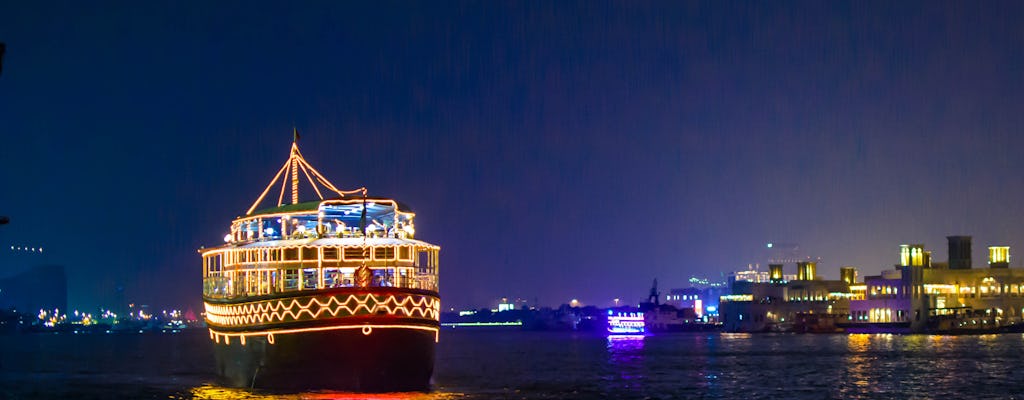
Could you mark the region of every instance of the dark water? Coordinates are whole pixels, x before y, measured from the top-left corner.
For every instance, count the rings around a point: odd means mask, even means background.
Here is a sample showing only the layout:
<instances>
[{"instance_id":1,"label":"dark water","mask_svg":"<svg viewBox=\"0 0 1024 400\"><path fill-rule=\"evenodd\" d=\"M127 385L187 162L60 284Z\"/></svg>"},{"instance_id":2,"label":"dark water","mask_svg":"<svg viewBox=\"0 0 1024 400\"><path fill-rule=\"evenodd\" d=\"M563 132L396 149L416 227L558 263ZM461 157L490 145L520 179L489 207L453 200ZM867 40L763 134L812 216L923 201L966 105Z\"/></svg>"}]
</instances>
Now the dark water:
<instances>
[{"instance_id":1,"label":"dark water","mask_svg":"<svg viewBox=\"0 0 1024 400\"><path fill-rule=\"evenodd\" d=\"M515 330L445 330L440 337L433 392L364 395L336 393L273 394L217 387L214 382L208 335L203 330L176 334L40 335L0 336L0 399L49 398L259 399L269 398L474 399L506 398L513 399L612 398L618 399L719 398L765 398L810 399L841 398L1024 398L1024 334L971 336L675 334L613 340L590 334L559 332L523 332Z\"/></svg>"}]
</instances>

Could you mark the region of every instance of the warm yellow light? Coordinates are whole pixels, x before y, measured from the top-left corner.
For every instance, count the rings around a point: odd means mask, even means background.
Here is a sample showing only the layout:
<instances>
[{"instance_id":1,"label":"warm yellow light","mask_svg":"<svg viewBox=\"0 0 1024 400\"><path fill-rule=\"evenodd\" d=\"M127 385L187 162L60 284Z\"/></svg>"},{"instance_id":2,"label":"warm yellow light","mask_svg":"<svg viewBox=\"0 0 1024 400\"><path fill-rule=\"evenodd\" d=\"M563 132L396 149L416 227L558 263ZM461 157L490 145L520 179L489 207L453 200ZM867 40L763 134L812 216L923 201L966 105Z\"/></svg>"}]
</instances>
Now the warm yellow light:
<instances>
[{"instance_id":1,"label":"warm yellow light","mask_svg":"<svg viewBox=\"0 0 1024 400\"><path fill-rule=\"evenodd\" d=\"M956 285L952 284L924 284L924 289L926 293L933 293L956 292Z\"/></svg>"},{"instance_id":2,"label":"warm yellow light","mask_svg":"<svg viewBox=\"0 0 1024 400\"><path fill-rule=\"evenodd\" d=\"M398 324L361 324L359 325L354 325L319 327L275 330L249 331L238 333L217 331L211 328L209 330L211 337L216 343L220 343L220 339L224 338L225 344L230 344L230 338L235 337L240 339L241 344L245 345L247 337L258 337L263 336L267 338L269 344L275 344L275 335L283 335L299 333L349 329L360 329L364 335L370 335L374 329L408 329L429 331L434 333L436 343L438 339L439 328L416 325Z\"/></svg>"},{"instance_id":3,"label":"warm yellow light","mask_svg":"<svg viewBox=\"0 0 1024 400\"><path fill-rule=\"evenodd\" d=\"M1009 263L1010 259L1009 248L1008 246L989 246L989 264L1000 263Z\"/></svg>"},{"instance_id":4,"label":"warm yellow light","mask_svg":"<svg viewBox=\"0 0 1024 400\"><path fill-rule=\"evenodd\" d=\"M349 294L343 297L339 295L323 299L311 297L305 299L271 300L225 305L204 303L208 321L216 325L227 326L273 323L321 318L328 316L338 318L359 315L375 315L382 311L391 316L400 316L429 319L435 321L439 320L440 301L432 296L412 295L398 296L394 295L380 296L368 293L363 295Z\"/></svg>"},{"instance_id":5,"label":"warm yellow light","mask_svg":"<svg viewBox=\"0 0 1024 400\"><path fill-rule=\"evenodd\" d=\"M736 302L749 301L753 301L753 297L752 294L741 294L737 295L725 295L720 297L720 301L725 302L731 302L729 301Z\"/></svg>"}]
</instances>

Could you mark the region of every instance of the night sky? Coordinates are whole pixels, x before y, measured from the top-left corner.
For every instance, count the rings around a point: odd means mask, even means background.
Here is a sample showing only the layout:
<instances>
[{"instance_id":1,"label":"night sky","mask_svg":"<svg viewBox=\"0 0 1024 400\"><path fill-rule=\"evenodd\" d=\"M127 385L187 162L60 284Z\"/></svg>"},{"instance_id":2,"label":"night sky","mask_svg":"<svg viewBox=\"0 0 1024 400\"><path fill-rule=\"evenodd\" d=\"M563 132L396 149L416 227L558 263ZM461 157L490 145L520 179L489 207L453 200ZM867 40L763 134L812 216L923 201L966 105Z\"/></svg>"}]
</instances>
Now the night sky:
<instances>
[{"instance_id":1,"label":"night sky","mask_svg":"<svg viewBox=\"0 0 1024 400\"><path fill-rule=\"evenodd\" d=\"M900 243L925 243L936 261L946 261L946 235L974 235L974 266L985 265L987 245L1005 244L1024 261L1024 23L1024 2L911 2L609 3L569 2L384 3L367 9L337 2L300 2L303 7L247 2L5 3L0 6L0 42L6 42L0 86L0 214L12 217L0 230L0 278L45 261L68 267L69 303L82 309L111 304L116 286L124 285L127 300L159 307L201 305L200 247L220 244L232 218L245 212L287 157L294 125L305 157L340 188L368 187L372 196L393 196L417 211L417 238L441 245L441 293L445 308L492 306L503 295L556 306L572 299L605 307L616 297L632 303L644 297L654 277L664 289L684 286L690 275L717 277L752 263L766 263L768 242L799 243L802 255L820 259L819 272L834 279L843 264L873 275L897 262ZM11 245L44 247L43 255L9 250Z\"/></svg>"}]
</instances>

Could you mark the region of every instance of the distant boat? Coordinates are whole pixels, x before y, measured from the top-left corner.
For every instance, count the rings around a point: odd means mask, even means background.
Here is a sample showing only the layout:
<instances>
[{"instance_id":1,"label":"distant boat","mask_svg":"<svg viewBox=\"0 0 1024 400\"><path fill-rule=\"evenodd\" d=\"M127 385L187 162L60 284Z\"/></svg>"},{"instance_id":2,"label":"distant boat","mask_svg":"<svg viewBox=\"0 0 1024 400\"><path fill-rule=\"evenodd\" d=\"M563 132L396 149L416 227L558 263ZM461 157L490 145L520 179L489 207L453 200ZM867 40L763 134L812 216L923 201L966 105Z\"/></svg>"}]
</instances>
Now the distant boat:
<instances>
[{"instance_id":1,"label":"distant boat","mask_svg":"<svg viewBox=\"0 0 1024 400\"><path fill-rule=\"evenodd\" d=\"M202 249L205 320L214 346L217 371L228 386L276 389L383 391L428 390L439 331L438 256L439 246L415 239L414 213L405 205L392 199L366 196L365 188L348 191L339 190L303 159L295 140L289 158L247 213L233 220L221 246ZM298 202L299 176L307 178L319 200ZM281 186L276 207L256 210L270 189ZM289 176L291 204L284 204ZM326 199L322 194L337 194Z\"/></svg>"},{"instance_id":2,"label":"distant boat","mask_svg":"<svg viewBox=\"0 0 1024 400\"><path fill-rule=\"evenodd\" d=\"M609 308L607 318L607 331L608 335L642 335L646 333L644 312L617 312Z\"/></svg>"}]
</instances>

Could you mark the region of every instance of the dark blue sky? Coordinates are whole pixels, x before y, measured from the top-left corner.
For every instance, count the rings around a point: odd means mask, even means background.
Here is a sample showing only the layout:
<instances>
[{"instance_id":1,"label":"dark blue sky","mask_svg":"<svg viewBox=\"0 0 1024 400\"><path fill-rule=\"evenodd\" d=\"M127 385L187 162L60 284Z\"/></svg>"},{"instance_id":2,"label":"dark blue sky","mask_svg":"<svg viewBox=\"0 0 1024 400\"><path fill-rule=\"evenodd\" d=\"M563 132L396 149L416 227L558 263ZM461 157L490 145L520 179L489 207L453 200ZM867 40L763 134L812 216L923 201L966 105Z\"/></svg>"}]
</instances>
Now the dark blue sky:
<instances>
[{"instance_id":1,"label":"dark blue sky","mask_svg":"<svg viewBox=\"0 0 1024 400\"><path fill-rule=\"evenodd\" d=\"M896 263L898 244L924 242L938 260L946 260L945 235L974 235L974 265L985 264L985 246L1002 243L1024 252L1024 158L1024 10L1019 2L950 3L814 2L797 3L563 3L386 3L366 8L332 2L306 2L298 6L246 2L6 3L0 6L0 40L8 44L0 82L0 210L12 223L0 229L0 277L23 268L27 258L10 252L9 245L46 246L45 261L67 265L71 305L85 307L110 303L115 285L124 284L129 300L161 306L200 304L200 246L218 244L233 217L245 211L287 156L293 124L304 134L300 143L308 160L341 188L369 187L371 195L395 196L418 212L417 237L442 245L442 295L447 307L484 306L505 295L556 304L576 298L591 305L642 298L653 277L665 287L681 287L690 275L714 276L765 260L768 241L799 243L805 255L822 258L819 271L835 279L839 265L854 265L871 274Z\"/></svg>"}]
</instances>

